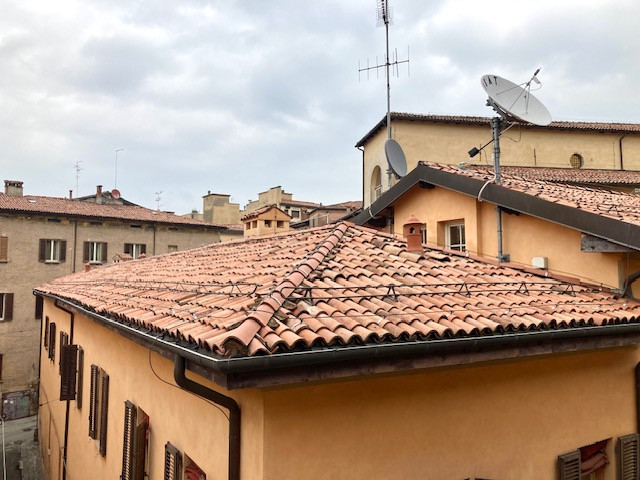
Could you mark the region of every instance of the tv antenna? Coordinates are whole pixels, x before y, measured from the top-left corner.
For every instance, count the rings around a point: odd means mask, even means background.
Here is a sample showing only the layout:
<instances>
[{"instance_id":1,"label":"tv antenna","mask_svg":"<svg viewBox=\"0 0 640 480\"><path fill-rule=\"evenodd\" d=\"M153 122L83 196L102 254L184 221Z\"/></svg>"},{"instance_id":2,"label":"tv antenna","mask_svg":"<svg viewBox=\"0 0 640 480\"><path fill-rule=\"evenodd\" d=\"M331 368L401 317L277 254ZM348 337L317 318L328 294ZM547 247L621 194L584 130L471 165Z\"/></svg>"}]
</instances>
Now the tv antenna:
<instances>
[{"instance_id":1,"label":"tv antenna","mask_svg":"<svg viewBox=\"0 0 640 480\"><path fill-rule=\"evenodd\" d=\"M80 171L84 169L79 165L84 161L76 161L74 169L75 167L76 191L76 195L79 195L79 181Z\"/></svg>"},{"instance_id":2,"label":"tv antenna","mask_svg":"<svg viewBox=\"0 0 640 480\"><path fill-rule=\"evenodd\" d=\"M539 67L529 80L518 85L497 75L484 75L481 79L481 84L488 96L487 105L493 108L498 115L492 118L491 126L492 134L492 139L479 148L473 148L468 152L470 157L474 157L492 142L494 146L494 177L483 185L478 194L478 201L482 201L481 196L484 189L492 182L498 185L501 183L500 166L500 137L507 130L520 123L531 124L541 126L548 126L552 120L548 110L531 92L532 82L538 86L534 91L541 88L541 83L537 76L541 69ZM509 256L502 253L502 232L501 211L500 207L496 205L497 217L498 262L509 261ZM502 130L504 120L512 124Z\"/></svg>"},{"instance_id":3,"label":"tv antenna","mask_svg":"<svg viewBox=\"0 0 640 480\"><path fill-rule=\"evenodd\" d=\"M158 212L160 210L161 202L161 194L164 192L162 191L157 191L159 192L155 192L156 197L155 200L157 204L157 208Z\"/></svg>"},{"instance_id":4,"label":"tv antenna","mask_svg":"<svg viewBox=\"0 0 640 480\"><path fill-rule=\"evenodd\" d=\"M397 49L394 49L393 59L390 55L389 40L389 25L393 24L393 13L388 0L377 0L377 27L385 26L385 39L386 51L385 58L383 63L379 63L376 56L376 64L371 66L367 58L367 67L361 67L359 61L359 80L362 72L366 72L368 80L370 71L375 70L377 76L380 68L385 68L386 84L387 110L386 116L387 132L387 139L385 143L385 152L389 166L387 170L389 184L391 184L391 178L394 173L399 179L407 173L406 158L398 142L392 139L391 120L390 93L390 72L399 78L399 64L407 64L407 72L410 77L409 62L409 47L407 47L407 58L399 61Z\"/></svg>"}]
</instances>

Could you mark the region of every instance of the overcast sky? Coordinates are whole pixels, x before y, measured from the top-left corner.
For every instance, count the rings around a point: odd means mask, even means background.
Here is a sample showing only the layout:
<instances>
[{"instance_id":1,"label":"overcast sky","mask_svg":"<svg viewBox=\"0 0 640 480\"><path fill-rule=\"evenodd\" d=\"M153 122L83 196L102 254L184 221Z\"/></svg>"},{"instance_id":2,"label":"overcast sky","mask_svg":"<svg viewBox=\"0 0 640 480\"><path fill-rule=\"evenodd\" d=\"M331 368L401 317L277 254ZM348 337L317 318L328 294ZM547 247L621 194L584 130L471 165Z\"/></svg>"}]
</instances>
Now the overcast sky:
<instances>
[{"instance_id":1,"label":"overcast sky","mask_svg":"<svg viewBox=\"0 0 640 480\"><path fill-rule=\"evenodd\" d=\"M376 28L376 0L307 1L295 0L250 1L130 0L0 0L0 169L3 179L23 180L27 194L63 196L76 189L76 162L80 162L79 195L92 194L99 183L108 191L115 187L115 149L125 149L118 153L117 186L127 200L156 209L156 192L161 192L160 209L183 213L202 208L202 196L209 191L228 194L242 206L260 192L278 184L300 200L328 203L361 199L361 155L353 145L386 114L384 75L358 78L358 64L384 59L384 28ZM543 89L536 93L557 120L640 122L640 103L637 87L640 76L639 2L635 0L438 1L392 0L394 23L390 30L390 42L402 59L410 46L410 78L405 67L392 82L392 111L492 116L478 79L485 73L499 74L520 84L540 66Z\"/></svg>"}]
</instances>

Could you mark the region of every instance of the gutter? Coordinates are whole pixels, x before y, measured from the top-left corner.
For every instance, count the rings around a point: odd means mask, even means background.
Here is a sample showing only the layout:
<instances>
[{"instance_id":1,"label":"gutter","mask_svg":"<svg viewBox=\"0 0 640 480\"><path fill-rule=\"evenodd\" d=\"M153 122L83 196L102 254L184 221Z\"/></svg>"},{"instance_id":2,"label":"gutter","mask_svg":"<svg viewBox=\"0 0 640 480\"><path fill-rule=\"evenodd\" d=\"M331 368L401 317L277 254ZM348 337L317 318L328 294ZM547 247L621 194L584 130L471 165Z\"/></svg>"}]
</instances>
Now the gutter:
<instances>
[{"instance_id":1,"label":"gutter","mask_svg":"<svg viewBox=\"0 0 640 480\"><path fill-rule=\"evenodd\" d=\"M185 375L185 359L183 356L176 354L174 362L174 378L177 385L183 389L223 407L229 411L229 435L228 458L228 480L238 480L240 476L240 408L235 400L187 378Z\"/></svg>"},{"instance_id":2,"label":"gutter","mask_svg":"<svg viewBox=\"0 0 640 480\"><path fill-rule=\"evenodd\" d=\"M529 347L539 347L542 342L550 342L552 351L570 351L554 344L569 341L593 340L615 337L626 338L626 344L640 344L640 338L631 338L630 335L640 335L640 323L635 323L524 332L518 332L475 337L463 337L440 340L427 340L380 344L372 344L343 347L330 347L322 349L282 353L273 355L249 357L223 357L215 356L193 345L173 338L169 339L152 335L150 331L113 320L74 304L68 300L49 294L37 293L48 298L64 302L78 312L106 327L149 348L162 346L161 351L165 356L176 355L183 357L190 362L191 367L201 367L217 375L214 382L228 389L232 389L236 375L263 375L267 373L300 367L331 367L331 373L343 363L347 366L359 361L377 362L392 359L415 357L420 358L465 352L483 352L500 349L521 349ZM523 356L521 350L518 356Z\"/></svg>"}]
</instances>

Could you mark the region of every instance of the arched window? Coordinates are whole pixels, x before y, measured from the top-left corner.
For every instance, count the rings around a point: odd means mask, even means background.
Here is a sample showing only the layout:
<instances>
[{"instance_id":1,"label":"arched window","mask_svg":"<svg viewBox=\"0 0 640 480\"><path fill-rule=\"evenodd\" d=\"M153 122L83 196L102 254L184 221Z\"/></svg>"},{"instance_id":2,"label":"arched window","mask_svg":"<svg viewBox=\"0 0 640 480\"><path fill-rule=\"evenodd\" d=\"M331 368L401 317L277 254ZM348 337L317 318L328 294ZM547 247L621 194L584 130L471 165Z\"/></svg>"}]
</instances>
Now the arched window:
<instances>
[{"instance_id":1,"label":"arched window","mask_svg":"<svg viewBox=\"0 0 640 480\"><path fill-rule=\"evenodd\" d=\"M370 194L371 203L378 199L382 193L381 174L381 170L379 166L376 166L372 172L370 188L371 189Z\"/></svg>"}]
</instances>

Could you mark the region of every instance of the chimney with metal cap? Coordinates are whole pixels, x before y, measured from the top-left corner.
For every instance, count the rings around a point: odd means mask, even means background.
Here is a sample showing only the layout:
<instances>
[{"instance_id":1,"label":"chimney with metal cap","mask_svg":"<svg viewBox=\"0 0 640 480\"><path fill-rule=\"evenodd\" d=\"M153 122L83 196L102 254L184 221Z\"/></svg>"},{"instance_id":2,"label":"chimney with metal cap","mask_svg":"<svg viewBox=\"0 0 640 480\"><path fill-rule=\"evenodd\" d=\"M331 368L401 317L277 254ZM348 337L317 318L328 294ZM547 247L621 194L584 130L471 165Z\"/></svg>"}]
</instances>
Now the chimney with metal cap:
<instances>
[{"instance_id":1,"label":"chimney with metal cap","mask_svg":"<svg viewBox=\"0 0 640 480\"><path fill-rule=\"evenodd\" d=\"M411 215L406 221L403 227L403 234L407 241L407 252L423 252L422 241L422 237L421 228L423 224L415 216Z\"/></svg>"},{"instance_id":2,"label":"chimney with metal cap","mask_svg":"<svg viewBox=\"0 0 640 480\"><path fill-rule=\"evenodd\" d=\"M13 196L23 196L23 182L21 181L9 180L5 180L5 194Z\"/></svg>"}]
</instances>

